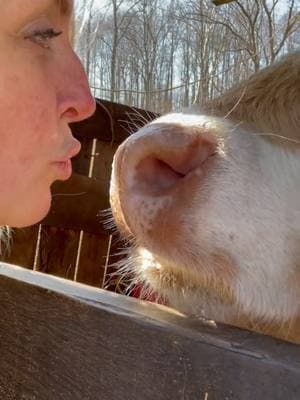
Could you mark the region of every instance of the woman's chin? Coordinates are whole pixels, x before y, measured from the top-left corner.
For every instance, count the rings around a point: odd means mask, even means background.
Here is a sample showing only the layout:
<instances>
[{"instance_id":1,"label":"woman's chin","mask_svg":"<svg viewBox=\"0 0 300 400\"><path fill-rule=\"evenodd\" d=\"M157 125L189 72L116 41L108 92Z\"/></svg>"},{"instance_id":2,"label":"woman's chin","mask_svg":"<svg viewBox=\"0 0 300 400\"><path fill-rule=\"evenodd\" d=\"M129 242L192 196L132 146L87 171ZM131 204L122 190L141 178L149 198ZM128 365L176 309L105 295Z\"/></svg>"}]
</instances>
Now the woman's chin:
<instances>
[{"instance_id":1,"label":"woman's chin","mask_svg":"<svg viewBox=\"0 0 300 400\"><path fill-rule=\"evenodd\" d=\"M7 220L3 225L7 225L11 227L18 228L22 228L30 226L35 224L39 222L44 218L45 218L49 211L51 206L51 194L49 189L49 193L45 195L39 197L35 197L35 199L28 199L22 203L19 207L14 209L13 212Z\"/></svg>"}]
</instances>

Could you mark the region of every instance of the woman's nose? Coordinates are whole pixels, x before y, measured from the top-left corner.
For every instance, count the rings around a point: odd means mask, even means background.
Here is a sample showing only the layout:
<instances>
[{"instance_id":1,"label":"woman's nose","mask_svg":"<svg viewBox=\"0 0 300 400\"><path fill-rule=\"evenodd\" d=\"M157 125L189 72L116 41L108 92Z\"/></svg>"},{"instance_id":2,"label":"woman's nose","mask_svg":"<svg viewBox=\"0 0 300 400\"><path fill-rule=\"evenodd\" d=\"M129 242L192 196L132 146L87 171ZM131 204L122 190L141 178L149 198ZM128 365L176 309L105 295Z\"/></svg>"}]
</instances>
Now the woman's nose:
<instances>
[{"instance_id":1,"label":"woman's nose","mask_svg":"<svg viewBox=\"0 0 300 400\"><path fill-rule=\"evenodd\" d=\"M72 62L66 66L67 68L62 79L62 87L58 94L58 103L60 118L66 119L68 123L78 122L87 118L94 114L96 107L95 100L91 93L89 86L87 77L80 61L74 52L72 55Z\"/></svg>"}]
</instances>

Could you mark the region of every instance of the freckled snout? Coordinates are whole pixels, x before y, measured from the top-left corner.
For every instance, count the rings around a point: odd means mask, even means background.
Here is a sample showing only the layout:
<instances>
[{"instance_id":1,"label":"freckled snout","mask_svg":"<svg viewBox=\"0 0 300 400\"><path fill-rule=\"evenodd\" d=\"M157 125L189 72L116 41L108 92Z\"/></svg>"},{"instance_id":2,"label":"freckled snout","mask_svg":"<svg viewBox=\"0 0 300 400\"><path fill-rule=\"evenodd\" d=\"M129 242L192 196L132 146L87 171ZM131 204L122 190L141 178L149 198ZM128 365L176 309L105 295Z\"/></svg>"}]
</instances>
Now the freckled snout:
<instances>
[{"instance_id":1,"label":"freckled snout","mask_svg":"<svg viewBox=\"0 0 300 400\"><path fill-rule=\"evenodd\" d=\"M205 174L207 163L216 152L217 144L216 135L212 135L212 128L200 123L182 123L169 121L165 122L160 119L143 128L122 144L116 153L114 160L110 194L113 214L120 229L134 235L141 242L155 242L159 237L159 231L161 231L162 213L164 221L168 219L168 228L173 230L172 234L179 231L180 219L179 217L184 208L188 206L201 180ZM164 236L168 235L164 228Z\"/></svg>"}]
</instances>

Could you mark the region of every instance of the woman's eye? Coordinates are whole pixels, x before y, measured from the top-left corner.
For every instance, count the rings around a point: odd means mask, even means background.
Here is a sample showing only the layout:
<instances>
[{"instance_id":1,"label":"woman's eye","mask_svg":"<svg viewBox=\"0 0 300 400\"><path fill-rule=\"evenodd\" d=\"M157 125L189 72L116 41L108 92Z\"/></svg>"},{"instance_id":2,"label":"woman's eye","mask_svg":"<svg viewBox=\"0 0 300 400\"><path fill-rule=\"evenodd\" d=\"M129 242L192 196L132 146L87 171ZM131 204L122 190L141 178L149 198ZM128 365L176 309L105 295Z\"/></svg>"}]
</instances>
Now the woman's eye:
<instances>
[{"instance_id":1,"label":"woman's eye","mask_svg":"<svg viewBox=\"0 0 300 400\"><path fill-rule=\"evenodd\" d=\"M50 48L50 40L55 38L61 35L63 31L56 31L52 28L48 28L50 29L43 30L39 30L25 36L25 39L28 39L39 45L44 48Z\"/></svg>"}]
</instances>

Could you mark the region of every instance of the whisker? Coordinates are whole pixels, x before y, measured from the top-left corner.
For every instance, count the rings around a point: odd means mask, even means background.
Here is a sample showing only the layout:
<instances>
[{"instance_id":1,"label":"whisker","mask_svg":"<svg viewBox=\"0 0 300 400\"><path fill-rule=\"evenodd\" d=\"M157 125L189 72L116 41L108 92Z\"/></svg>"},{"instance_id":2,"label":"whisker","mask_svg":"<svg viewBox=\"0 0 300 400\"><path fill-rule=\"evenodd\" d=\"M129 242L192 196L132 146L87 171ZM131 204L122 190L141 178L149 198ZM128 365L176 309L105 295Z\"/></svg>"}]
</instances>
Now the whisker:
<instances>
[{"instance_id":1,"label":"whisker","mask_svg":"<svg viewBox=\"0 0 300 400\"><path fill-rule=\"evenodd\" d=\"M254 133L254 135L259 136L268 136L277 138L283 140L288 141L295 144L300 144L300 141L295 139L283 136L278 134L272 133L267 133L264 132L260 133Z\"/></svg>"},{"instance_id":2,"label":"whisker","mask_svg":"<svg viewBox=\"0 0 300 400\"><path fill-rule=\"evenodd\" d=\"M53 197L62 196L68 197L73 196L81 196L87 194L87 192L82 192L78 193L59 193L53 194L51 195L52 199Z\"/></svg>"},{"instance_id":3,"label":"whisker","mask_svg":"<svg viewBox=\"0 0 300 400\"><path fill-rule=\"evenodd\" d=\"M244 87L242 92L239 98L235 104L223 118L225 120L230 116L240 103L246 92L247 88L247 87L248 86Z\"/></svg>"},{"instance_id":4,"label":"whisker","mask_svg":"<svg viewBox=\"0 0 300 400\"><path fill-rule=\"evenodd\" d=\"M142 127L133 122L128 120L119 120L120 123L122 123L122 127L126 130L129 135L131 135L141 128ZM127 125L124 125L125 124Z\"/></svg>"}]
</instances>

